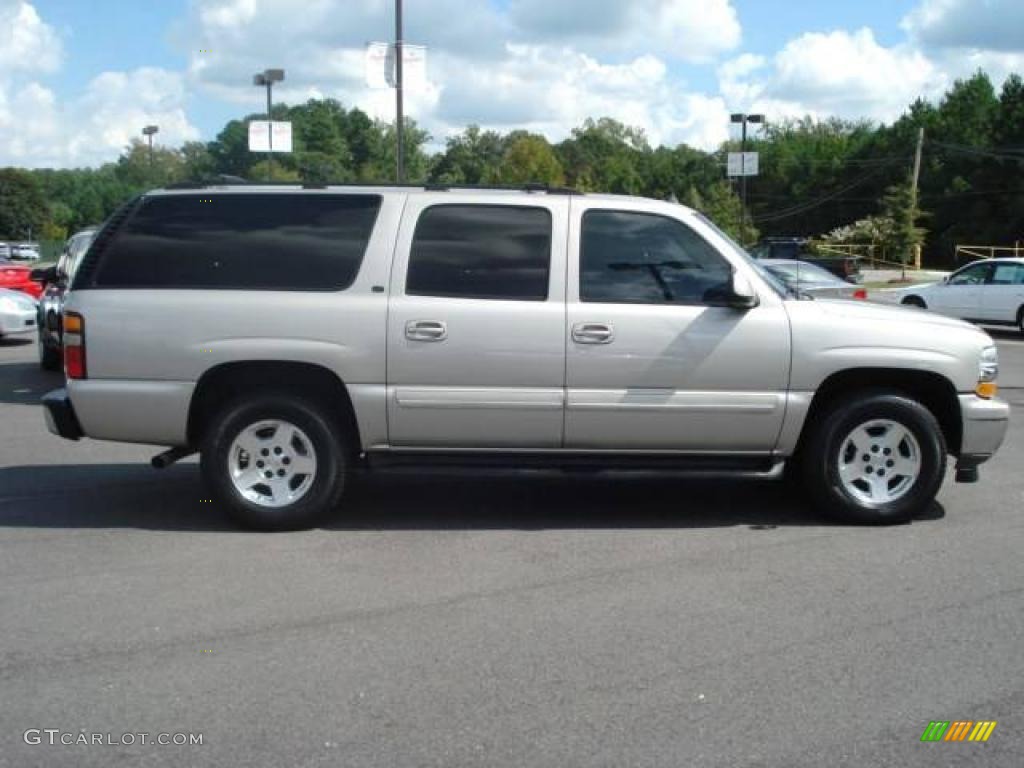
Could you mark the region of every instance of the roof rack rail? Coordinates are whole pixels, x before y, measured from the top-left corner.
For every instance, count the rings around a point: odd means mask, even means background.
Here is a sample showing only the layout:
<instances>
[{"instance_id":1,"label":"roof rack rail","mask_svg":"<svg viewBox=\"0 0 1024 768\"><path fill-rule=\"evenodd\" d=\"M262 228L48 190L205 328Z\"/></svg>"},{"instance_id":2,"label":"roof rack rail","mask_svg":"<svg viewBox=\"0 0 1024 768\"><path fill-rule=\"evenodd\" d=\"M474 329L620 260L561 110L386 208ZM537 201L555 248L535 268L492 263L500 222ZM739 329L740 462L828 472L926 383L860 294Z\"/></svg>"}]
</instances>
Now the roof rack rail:
<instances>
[{"instance_id":1,"label":"roof rack rail","mask_svg":"<svg viewBox=\"0 0 1024 768\"><path fill-rule=\"evenodd\" d=\"M170 190L199 189L215 186L266 186L299 187L307 189L324 189L330 186L359 188L372 187L389 187L399 189L422 189L426 191L473 190L486 191L523 191L531 193L539 192L561 195L581 195L585 193L571 187L554 185L537 182L530 182L520 185L472 184L438 182L398 183L385 181L371 182L289 181L272 181L248 180L237 176L222 174L203 178L172 183L163 187Z\"/></svg>"},{"instance_id":2,"label":"roof rack rail","mask_svg":"<svg viewBox=\"0 0 1024 768\"><path fill-rule=\"evenodd\" d=\"M426 191L446 191L463 189L468 190L491 191L512 191L543 192L550 194L573 195L580 195L585 194L576 189L565 186L550 185L546 183L536 182L528 182L521 185L466 184L461 183L429 182L422 185Z\"/></svg>"}]
</instances>

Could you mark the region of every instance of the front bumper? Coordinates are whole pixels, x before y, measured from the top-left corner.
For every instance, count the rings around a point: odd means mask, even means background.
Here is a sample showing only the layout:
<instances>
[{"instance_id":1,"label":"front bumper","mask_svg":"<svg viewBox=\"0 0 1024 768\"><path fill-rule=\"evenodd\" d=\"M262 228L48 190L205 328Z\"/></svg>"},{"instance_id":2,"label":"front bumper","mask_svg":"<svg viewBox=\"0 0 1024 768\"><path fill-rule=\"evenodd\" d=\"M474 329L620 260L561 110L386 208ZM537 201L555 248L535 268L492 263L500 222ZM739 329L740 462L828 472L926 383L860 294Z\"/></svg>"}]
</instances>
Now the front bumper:
<instances>
[{"instance_id":1,"label":"front bumper","mask_svg":"<svg viewBox=\"0 0 1024 768\"><path fill-rule=\"evenodd\" d=\"M1000 447L1004 439L1008 427L1010 410L1008 403L999 399L983 399L973 394L959 395L962 418L962 435L960 455L960 461L971 461L975 466L989 459Z\"/></svg>"},{"instance_id":2,"label":"front bumper","mask_svg":"<svg viewBox=\"0 0 1024 768\"><path fill-rule=\"evenodd\" d=\"M70 440L78 440L84 435L70 400L65 389L61 388L52 391L43 396L42 401L47 428L51 433Z\"/></svg>"}]
</instances>

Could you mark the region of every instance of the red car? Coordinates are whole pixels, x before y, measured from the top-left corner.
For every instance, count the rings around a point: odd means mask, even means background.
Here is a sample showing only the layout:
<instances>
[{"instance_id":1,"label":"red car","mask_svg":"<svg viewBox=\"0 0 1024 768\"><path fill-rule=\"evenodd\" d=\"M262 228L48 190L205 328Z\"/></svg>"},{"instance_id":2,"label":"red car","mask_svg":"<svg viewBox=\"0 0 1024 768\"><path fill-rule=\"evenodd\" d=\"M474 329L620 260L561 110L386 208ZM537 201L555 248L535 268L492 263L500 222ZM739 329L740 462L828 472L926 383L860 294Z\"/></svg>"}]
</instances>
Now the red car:
<instances>
[{"instance_id":1,"label":"red car","mask_svg":"<svg viewBox=\"0 0 1024 768\"><path fill-rule=\"evenodd\" d=\"M4 288L16 290L26 293L35 299L39 298L44 288L41 284L30 279L31 269L30 267L14 263L6 259L0 258L0 288Z\"/></svg>"}]
</instances>

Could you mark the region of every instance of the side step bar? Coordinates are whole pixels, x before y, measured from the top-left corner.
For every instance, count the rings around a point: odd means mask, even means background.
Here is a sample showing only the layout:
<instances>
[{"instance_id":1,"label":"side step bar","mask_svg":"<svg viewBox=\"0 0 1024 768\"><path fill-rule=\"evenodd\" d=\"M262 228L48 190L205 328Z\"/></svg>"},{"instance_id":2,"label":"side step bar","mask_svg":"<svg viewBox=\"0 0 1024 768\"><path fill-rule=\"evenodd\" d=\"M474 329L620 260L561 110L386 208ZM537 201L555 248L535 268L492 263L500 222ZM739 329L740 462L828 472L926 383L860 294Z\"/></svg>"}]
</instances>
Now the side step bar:
<instances>
[{"instance_id":1,"label":"side step bar","mask_svg":"<svg viewBox=\"0 0 1024 768\"><path fill-rule=\"evenodd\" d=\"M690 456L651 454L534 452L452 452L405 450L367 452L366 459L368 469L379 470L410 468L500 470L533 470L571 472L620 472L670 474L696 478L733 478L776 479L782 476L786 460L780 457L750 456Z\"/></svg>"}]
</instances>

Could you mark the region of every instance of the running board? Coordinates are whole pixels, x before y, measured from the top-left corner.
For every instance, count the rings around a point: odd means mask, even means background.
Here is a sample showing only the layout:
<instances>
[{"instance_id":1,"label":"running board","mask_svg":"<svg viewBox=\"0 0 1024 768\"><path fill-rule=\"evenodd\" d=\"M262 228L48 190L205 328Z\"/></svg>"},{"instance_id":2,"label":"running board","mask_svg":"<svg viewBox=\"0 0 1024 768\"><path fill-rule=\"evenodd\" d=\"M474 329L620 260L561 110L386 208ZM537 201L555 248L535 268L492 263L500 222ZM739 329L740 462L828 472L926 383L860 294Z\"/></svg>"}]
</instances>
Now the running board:
<instances>
[{"instance_id":1,"label":"running board","mask_svg":"<svg viewBox=\"0 0 1024 768\"><path fill-rule=\"evenodd\" d=\"M559 451L542 452L401 450L369 451L365 460L371 470L386 469L421 468L500 470L543 470L569 472L636 472L680 475L697 478L733 478L776 479L781 478L786 462L780 457L729 455L681 455L626 453L567 453Z\"/></svg>"}]
</instances>

